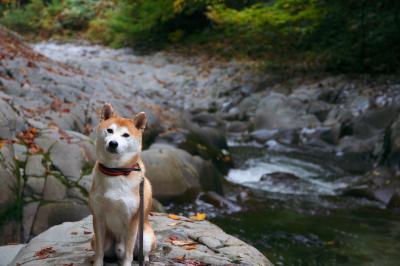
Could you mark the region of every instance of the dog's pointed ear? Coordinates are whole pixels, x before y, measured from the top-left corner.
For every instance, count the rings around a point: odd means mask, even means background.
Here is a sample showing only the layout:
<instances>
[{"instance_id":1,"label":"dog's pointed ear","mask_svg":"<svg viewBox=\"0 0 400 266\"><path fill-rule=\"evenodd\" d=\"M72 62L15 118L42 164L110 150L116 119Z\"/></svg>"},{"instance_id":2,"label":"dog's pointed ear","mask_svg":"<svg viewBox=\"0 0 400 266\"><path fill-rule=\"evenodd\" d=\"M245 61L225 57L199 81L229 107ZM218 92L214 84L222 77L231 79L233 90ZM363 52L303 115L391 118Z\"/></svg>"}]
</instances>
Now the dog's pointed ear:
<instances>
[{"instance_id":1,"label":"dog's pointed ear","mask_svg":"<svg viewBox=\"0 0 400 266\"><path fill-rule=\"evenodd\" d=\"M140 131L144 131L145 128L147 123L147 116L145 112L141 112L136 114L133 120L136 128L140 130Z\"/></svg>"},{"instance_id":2,"label":"dog's pointed ear","mask_svg":"<svg viewBox=\"0 0 400 266\"><path fill-rule=\"evenodd\" d=\"M115 115L112 105L108 103L105 103L103 107L101 113L101 118L102 120L106 120L114 116Z\"/></svg>"}]
</instances>

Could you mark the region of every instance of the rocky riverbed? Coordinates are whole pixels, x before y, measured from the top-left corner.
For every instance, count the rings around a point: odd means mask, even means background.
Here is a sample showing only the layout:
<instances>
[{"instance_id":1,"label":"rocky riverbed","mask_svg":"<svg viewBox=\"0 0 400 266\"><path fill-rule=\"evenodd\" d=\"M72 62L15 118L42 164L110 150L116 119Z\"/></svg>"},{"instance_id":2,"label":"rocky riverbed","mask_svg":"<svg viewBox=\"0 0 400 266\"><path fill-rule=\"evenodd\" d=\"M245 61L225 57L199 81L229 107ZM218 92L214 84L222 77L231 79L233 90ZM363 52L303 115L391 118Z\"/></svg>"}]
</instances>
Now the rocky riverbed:
<instances>
[{"instance_id":1,"label":"rocky riverbed","mask_svg":"<svg viewBox=\"0 0 400 266\"><path fill-rule=\"evenodd\" d=\"M333 263L377 262L368 255L357 257L358 247L364 255L369 249L343 235L354 234L356 238L395 243L399 233L400 181L399 175L400 135L400 83L393 77L346 77L342 76L277 78L258 71L249 63L233 61L223 62L204 56L183 57L176 54L163 52L149 55L138 55L128 49L117 50L82 44L64 44L48 42L28 45L12 33L0 28L0 130L2 163L0 197L2 243L25 242L53 226L68 221L77 221L89 215L86 202L91 179L90 171L95 159L92 128L98 123L98 111L105 102L110 102L122 116L130 116L139 111L145 110L150 118L145 137L145 149L143 156L156 198L165 205L153 207L183 214L204 211L221 227L253 244L276 264L290 265L300 263L311 264L321 258ZM350 230L347 225L352 218L372 230ZM396 252L386 248L384 263L396 262ZM332 229L310 225L328 220L339 221ZM373 229L386 228L389 223L393 237L385 238ZM355 252L345 252L344 241L352 242ZM369 213L377 214L383 219L377 222L367 219ZM300 220L295 226L290 223L291 218Z\"/></svg>"}]
</instances>

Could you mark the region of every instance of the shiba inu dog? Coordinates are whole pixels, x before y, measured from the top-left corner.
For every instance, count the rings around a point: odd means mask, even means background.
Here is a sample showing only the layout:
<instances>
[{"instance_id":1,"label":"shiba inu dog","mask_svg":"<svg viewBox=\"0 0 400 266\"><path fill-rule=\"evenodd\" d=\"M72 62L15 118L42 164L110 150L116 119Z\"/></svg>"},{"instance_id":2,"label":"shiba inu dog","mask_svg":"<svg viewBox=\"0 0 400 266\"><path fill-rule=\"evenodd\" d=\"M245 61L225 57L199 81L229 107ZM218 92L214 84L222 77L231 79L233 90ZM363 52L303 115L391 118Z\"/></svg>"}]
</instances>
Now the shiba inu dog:
<instances>
[{"instance_id":1,"label":"shiba inu dog","mask_svg":"<svg viewBox=\"0 0 400 266\"><path fill-rule=\"evenodd\" d=\"M140 156L142 145L142 135L148 118L144 112L139 113L132 119L123 118L115 114L110 104L105 104L102 110L100 122L96 130L96 145L97 161L93 170L93 181L89 197L89 206L93 215L94 236L92 240L92 247L95 251L94 262L95 266L103 265L103 256L117 257L121 261L123 266L130 266L134 255L138 250L138 243L137 239L139 220L139 188L142 177L144 181L144 218L143 251L146 261L150 252L155 249L156 241L155 235L149 223L148 218L152 203L152 191L150 182L144 177L145 169Z\"/></svg>"}]
</instances>

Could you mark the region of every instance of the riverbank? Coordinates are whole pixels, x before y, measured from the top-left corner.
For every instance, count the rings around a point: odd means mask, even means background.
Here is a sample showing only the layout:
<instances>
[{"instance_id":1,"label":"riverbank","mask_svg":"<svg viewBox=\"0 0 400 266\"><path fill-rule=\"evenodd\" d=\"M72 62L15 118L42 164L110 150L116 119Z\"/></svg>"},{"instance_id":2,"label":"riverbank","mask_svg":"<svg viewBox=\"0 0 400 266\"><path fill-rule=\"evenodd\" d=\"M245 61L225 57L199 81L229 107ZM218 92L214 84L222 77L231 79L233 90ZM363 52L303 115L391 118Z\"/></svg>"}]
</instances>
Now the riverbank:
<instances>
[{"instance_id":1,"label":"riverbank","mask_svg":"<svg viewBox=\"0 0 400 266\"><path fill-rule=\"evenodd\" d=\"M3 158L2 182L13 188L2 190L2 242L25 242L49 228L66 221L77 221L89 215L86 203L91 178L89 173L95 159L92 131L98 120L97 110L106 102L111 102L120 114L128 116L144 109L150 117L143 154L155 196L170 212L191 215L197 212L206 212L211 220L233 234L257 247L276 264L312 263L322 257L328 261L345 264L376 262L370 255L360 259L357 253L368 253L370 249L362 244L368 239L395 243L398 232L398 167L399 83L395 77L293 77L283 80L255 70L242 62L221 62L213 58L181 56L164 52L148 55L140 55L129 49L114 50L100 46L44 42L29 46L9 33L0 32L5 42L1 43L0 79L2 116L1 151ZM389 263L396 261L397 253L388 248L381 261ZM349 225L354 222L367 229L357 231ZM345 252L347 242L356 247L354 251ZM323 226L330 220L338 222L328 229ZM381 219L369 219L369 214L380 215ZM385 238L385 227L394 237ZM69 159L63 154L73 154ZM159 171L160 164L165 171Z\"/></svg>"}]
</instances>

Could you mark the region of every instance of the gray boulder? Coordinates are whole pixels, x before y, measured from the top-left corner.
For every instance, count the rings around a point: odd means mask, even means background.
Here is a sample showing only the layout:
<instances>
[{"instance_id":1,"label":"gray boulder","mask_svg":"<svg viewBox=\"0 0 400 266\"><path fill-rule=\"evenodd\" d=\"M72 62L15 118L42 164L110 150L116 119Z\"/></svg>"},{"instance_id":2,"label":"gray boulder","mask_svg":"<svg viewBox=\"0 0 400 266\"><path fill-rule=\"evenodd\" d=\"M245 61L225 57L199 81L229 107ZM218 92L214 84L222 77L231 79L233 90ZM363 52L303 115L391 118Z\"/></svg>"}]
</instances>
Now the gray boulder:
<instances>
[{"instance_id":1,"label":"gray boulder","mask_svg":"<svg viewBox=\"0 0 400 266\"><path fill-rule=\"evenodd\" d=\"M308 114L306 109L307 105L297 98L291 98L279 93L271 93L258 102L258 105L254 121L256 129L289 129L318 126L320 123L316 116L312 114Z\"/></svg>"},{"instance_id":2,"label":"gray boulder","mask_svg":"<svg viewBox=\"0 0 400 266\"><path fill-rule=\"evenodd\" d=\"M218 172L211 163L204 160L197 156L193 156L185 151L166 144L153 144L150 149L142 152L142 157L146 167L146 175L150 180L153 186L153 193L154 197L162 201L168 201L173 199L190 200L194 200L202 190L211 190L221 192L221 186Z\"/></svg>"},{"instance_id":3,"label":"gray boulder","mask_svg":"<svg viewBox=\"0 0 400 266\"><path fill-rule=\"evenodd\" d=\"M157 237L157 249L150 257L151 265L186 265L192 263L211 265L261 265L265 266L272 265L265 256L260 253L257 249L234 237L227 234L218 227L207 221L193 221L181 216L179 222L171 219L165 214L155 213L149 218ZM17 265L34 266L45 265L63 265L86 266L92 265L91 260L94 253L90 246L93 232L91 216L77 222L67 222L53 227L34 238L24 247L20 251L9 265ZM178 240L188 241L186 246L174 241L173 235ZM42 258L34 255L41 250Z\"/></svg>"}]
</instances>

